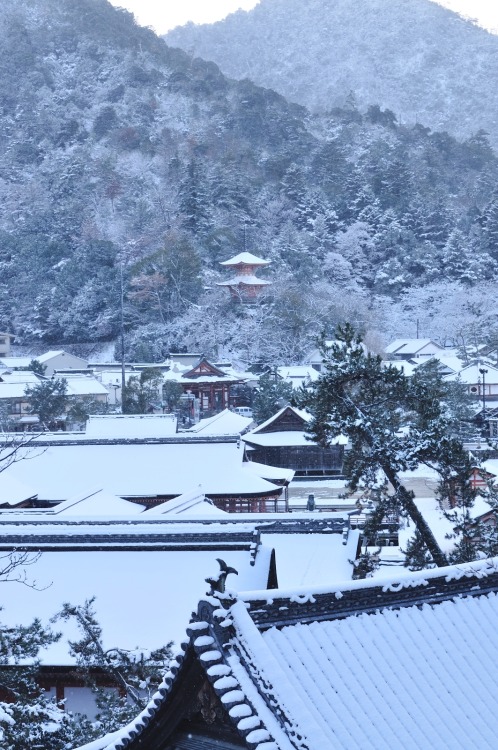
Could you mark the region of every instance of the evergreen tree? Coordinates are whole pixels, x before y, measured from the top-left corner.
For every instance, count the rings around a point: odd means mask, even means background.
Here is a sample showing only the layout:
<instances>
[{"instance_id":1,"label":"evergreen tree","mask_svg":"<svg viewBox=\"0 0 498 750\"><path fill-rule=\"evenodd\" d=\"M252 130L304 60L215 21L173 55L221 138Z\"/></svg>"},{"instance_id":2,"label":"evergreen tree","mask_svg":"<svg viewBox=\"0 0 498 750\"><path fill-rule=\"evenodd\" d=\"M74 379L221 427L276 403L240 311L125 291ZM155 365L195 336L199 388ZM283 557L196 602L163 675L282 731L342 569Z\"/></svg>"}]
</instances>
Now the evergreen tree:
<instances>
[{"instance_id":1,"label":"evergreen tree","mask_svg":"<svg viewBox=\"0 0 498 750\"><path fill-rule=\"evenodd\" d=\"M154 407L158 407L162 400L162 392L163 376L161 370L157 368L144 368L139 376L133 376L129 378L126 384L125 394L123 406L123 413L130 414L144 414L153 411Z\"/></svg>"},{"instance_id":2,"label":"evergreen tree","mask_svg":"<svg viewBox=\"0 0 498 750\"><path fill-rule=\"evenodd\" d=\"M166 666L171 658L171 643L154 651L138 649L131 651L117 647L105 648L103 640L103 633L95 612L94 599L89 599L82 605L72 605L67 602L55 619L74 620L81 635L79 640L70 642L70 652L75 658L86 685L91 688L96 700L98 711L96 718L98 730L98 736L115 731L130 721L145 707L160 683ZM111 677L117 689L111 690L99 687L96 676L99 672Z\"/></svg>"},{"instance_id":3,"label":"evergreen tree","mask_svg":"<svg viewBox=\"0 0 498 750\"><path fill-rule=\"evenodd\" d=\"M52 429L56 424L57 420L64 416L68 405L67 386L67 379L57 379L43 380L39 383L35 385L26 387L25 391L25 395L29 403L29 412L38 416L40 424L46 429Z\"/></svg>"},{"instance_id":4,"label":"evergreen tree","mask_svg":"<svg viewBox=\"0 0 498 750\"><path fill-rule=\"evenodd\" d=\"M498 260L498 197L495 195L486 206L483 211L480 221L482 228L482 232L486 250L493 259Z\"/></svg>"},{"instance_id":5,"label":"evergreen tree","mask_svg":"<svg viewBox=\"0 0 498 750\"><path fill-rule=\"evenodd\" d=\"M0 621L0 692L2 696L0 703L0 745L3 750L24 750L38 747L53 750L64 750L84 742L91 731L90 723L84 717L71 715L56 703L55 697L47 695L44 689L40 689L37 683L39 652L60 639L60 634L43 625L38 618L28 624L16 625L6 625ZM36 583L27 575L27 567L36 563L38 556L17 552L0 556L0 583L13 582L34 587Z\"/></svg>"},{"instance_id":6,"label":"evergreen tree","mask_svg":"<svg viewBox=\"0 0 498 750\"><path fill-rule=\"evenodd\" d=\"M330 348L322 344L326 367L319 380L312 385L310 393L303 396L302 403L313 415L310 431L314 439L324 446L339 434L348 435L351 447L344 463L351 491L363 484L377 482L378 473L389 482L395 504L401 514L411 518L433 562L439 566L447 564L447 559L414 501L414 494L407 490L400 479L400 472L415 469L421 463L437 468L445 479L457 468L461 473L465 453L460 443L449 434L448 425L440 399L442 382L431 369L430 378L424 378L423 372L409 379L397 369L382 362L381 358L367 353L361 339L350 325L337 328L336 340Z\"/></svg>"},{"instance_id":7,"label":"evergreen tree","mask_svg":"<svg viewBox=\"0 0 498 750\"><path fill-rule=\"evenodd\" d=\"M253 412L255 421L260 424L268 419L278 412L281 408L290 402L292 395L292 385L284 381L275 373L266 373L260 376L253 402Z\"/></svg>"}]
</instances>

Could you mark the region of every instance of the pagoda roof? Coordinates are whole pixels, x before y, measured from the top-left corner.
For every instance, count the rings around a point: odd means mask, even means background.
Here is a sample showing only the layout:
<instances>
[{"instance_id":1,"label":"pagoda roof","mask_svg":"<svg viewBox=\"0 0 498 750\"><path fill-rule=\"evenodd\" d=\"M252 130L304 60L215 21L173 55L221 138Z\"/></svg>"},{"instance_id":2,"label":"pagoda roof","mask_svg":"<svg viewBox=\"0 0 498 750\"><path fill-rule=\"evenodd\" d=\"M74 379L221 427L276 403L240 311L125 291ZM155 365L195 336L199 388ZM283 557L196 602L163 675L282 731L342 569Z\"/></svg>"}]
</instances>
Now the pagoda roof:
<instances>
[{"instance_id":1,"label":"pagoda roof","mask_svg":"<svg viewBox=\"0 0 498 750\"><path fill-rule=\"evenodd\" d=\"M217 282L218 286L262 286L269 285L272 283L269 281L260 279L254 275L241 275L231 279L227 281L221 282Z\"/></svg>"},{"instance_id":2,"label":"pagoda roof","mask_svg":"<svg viewBox=\"0 0 498 750\"><path fill-rule=\"evenodd\" d=\"M254 266L258 265L260 266L267 265L271 263L271 261L260 258L250 253L246 252L243 252L227 260L219 263L220 265L225 266L250 265Z\"/></svg>"}]
</instances>

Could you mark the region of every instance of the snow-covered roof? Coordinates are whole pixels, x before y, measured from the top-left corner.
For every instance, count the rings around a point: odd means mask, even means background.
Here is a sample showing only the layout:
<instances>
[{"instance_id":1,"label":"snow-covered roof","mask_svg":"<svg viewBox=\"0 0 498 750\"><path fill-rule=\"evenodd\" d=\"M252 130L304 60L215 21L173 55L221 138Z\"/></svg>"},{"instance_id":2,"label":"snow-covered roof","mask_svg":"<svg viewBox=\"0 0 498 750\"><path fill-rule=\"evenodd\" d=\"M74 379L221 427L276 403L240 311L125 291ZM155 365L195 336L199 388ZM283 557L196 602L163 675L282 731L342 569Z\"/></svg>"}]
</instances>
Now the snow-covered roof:
<instances>
[{"instance_id":1,"label":"snow-covered roof","mask_svg":"<svg viewBox=\"0 0 498 750\"><path fill-rule=\"evenodd\" d=\"M283 366L278 368L277 371L280 377L292 384L293 388L299 388L302 384L306 385L319 379L320 377L320 373L310 365L305 365L301 366Z\"/></svg>"},{"instance_id":2,"label":"snow-covered roof","mask_svg":"<svg viewBox=\"0 0 498 750\"><path fill-rule=\"evenodd\" d=\"M290 410L296 415L305 423L311 422L312 417L310 413L304 410L297 408L293 406L287 405L282 408L275 414L271 417L262 423L258 425L255 429L251 431L251 434L260 432L265 430L269 426L276 422L286 410Z\"/></svg>"},{"instance_id":3,"label":"snow-covered roof","mask_svg":"<svg viewBox=\"0 0 498 750\"><path fill-rule=\"evenodd\" d=\"M3 479L0 491L0 504L6 504L14 506L23 501L37 496L37 492L22 481L10 475L6 475Z\"/></svg>"},{"instance_id":4,"label":"snow-covered roof","mask_svg":"<svg viewBox=\"0 0 498 750\"><path fill-rule=\"evenodd\" d=\"M82 375L78 376L70 375L63 375L67 383L67 396L90 396L109 395L109 390L98 380L90 375Z\"/></svg>"},{"instance_id":5,"label":"snow-covered roof","mask_svg":"<svg viewBox=\"0 0 498 750\"><path fill-rule=\"evenodd\" d=\"M251 444L263 447L282 446L308 446L313 444L309 437L304 431L291 430L285 431L262 433L257 433L253 431L248 433L241 438Z\"/></svg>"},{"instance_id":6,"label":"snow-covered roof","mask_svg":"<svg viewBox=\"0 0 498 750\"><path fill-rule=\"evenodd\" d=\"M435 350L444 350L444 347L438 344L431 339L425 338L427 339L397 339L390 343L385 349L385 353L390 354L395 354L399 355L403 354L407 356L411 355L415 355L424 349L429 347Z\"/></svg>"},{"instance_id":7,"label":"snow-covered roof","mask_svg":"<svg viewBox=\"0 0 498 750\"><path fill-rule=\"evenodd\" d=\"M49 511L50 515L59 516L77 516L78 518L87 517L121 517L129 515L136 515L143 512L145 506L125 500L123 498L115 496L97 489L91 492L76 496L60 503Z\"/></svg>"},{"instance_id":8,"label":"snow-covered roof","mask_svg":"<svg viewBox=\"0 0 498 750\"><path fill-rule=\"evenodd\" d=\"M263 433L259 433L252 431L241 437L245 442L263 447L289 446L306 446L315 445L308 434L303 431L292 431L288 430L284 431ZM349 442L346 436L340 435L332 439L330 445L345 445Z\"/></svg>"},{"instance_id":9,"label":"snow-covered roof","mask_svg":"<svg viewBox=\"0 0 498 750\"><path fill-rule=\"evenodd\" d=\"M270 285L272 282L265 280L255 276L256 275L241 274L226 281L216 282L216 286L226 286L230 287L237 286L263 286Z\"/></svg>"},{"instance_id":10,"label":"snow-covered roof","mask_svg":"<svg viewBox=\"0 0 498 750\"><path fill-rule=\"evenodd\" d=\"M270 481L289 482L294 478L295 471L291 469L270 466L256 462L248 461L243 464L243 468L254 473L259 476Z\"/></svg>"},{"instance_id":11,"label":"snow-covered roof","mask_svg":"<svg viewBox=\"0 0 498 750\"><path fill-rule=\"evenodd\" d=\"M224 266L249 265L256 265L261 266L270 264L271 261L260 258L248 252L242 252L237 255L227 260L219 263Z\"/></svg>"},{"instance_id":12,"label":"snow-covered roof","mask_svg":"<svg viewBox=\"0 0 498 750\"><path fill-rule=\"evenodd\" d=\"M384 367L392 367L398 370L407 377L411 377L419 365L407 360L393 360L391 361L384 361L383 364Z\"/></svg>"},{"instance_id":13,"label":"snow-covered roof","mask_svg":"<svg viewBox=\"0 0 498 750\"><path fill-rule=\"evenodd\" d=\"M456 352L452 352L452 350L444 350L444 352L437 352L432 355L431 358L437 360L442 366L442 370L444 369L449 370L455 373L459 372L462 369L463 365L462 361Z\"/></svg>"},{"instance_id":14,"label":"snow-covered roof","mask_svg":"<svg viewBox=\"0 0 498 750\"><path fill-rule=\"evenodd\" d=\"M112 495L141 498L165 495L177 496L201 484L206 495L262 495L280 492L280 488L244 469L242 465L243 450L234 439L202 440L190 435L188 440L170 438L170 442L102 441L97 444L84 443L85 434L73 439L62 434L58 441L54 435L40 436L26 448L19 448L19 457L27 455L30 460L20 460L0 473L0 498L3 494L3 483L12 477L33 488L40 499L53 501L64 500L83 493L96 486Z\"/></svg>"},{"instance_id":15,"label":"snow-covered roof","mask_svg":"<svg viewBox=\"0 0 498 750\"><path fill-rule=\"evenodd\" d=\"M20 382L16 383L12 382L5 382L0 384L0 399L22 399L27 400L25 394L25 390L28 384L27 382Z\"/></svg>"},{"instance_id":16,"label":"snow-covered roof","mask_svg":"<svg viewBox=\"0 0 498 750\"><path fill-rule=\"evenodd\" d=\"M25 399L25 389L30 386L37 385L42 382L41 378L31 371L0 372L0 399L4 398L7 399L12 398L21 399Z\"/></svg>"},{"instance_id":17,"label":"snow-covered roof","mask_svg":"<svg viewBox=\"0 0 498 750\"><path fill-rule=\"evenodd\" d=\"M265 533L262 528L262 541L265 546L274 548L277 570L278 584L281 589L291 589L295 587L313 587L330 585L331 581L340 582L351 581L353 573L352 560L356 559L359 531L350 531L345 544L341 534L298 534L279 534Z\"/></svg>"},{"instance_id":18,"label":"snow-covered roof","mask_svg":"<svg viewBox=\"0 0 498 750\"><path fill-rule=\"evenodd\" d=\"M241 593L236 601L221 608L227 601L214 592L202 602L189 627L188 661L180 653L157 694L135 721L97 746L105 750L143 747L144 734L152 747L156 726L164 743L165 717L177 716L179 706L170 702L170 691L185 679L184 690L189 690L189 671L181 668L196 657L205 677L214 687L225 712L224 720L239 730L244 746L276 750L373 748L402 747L411 750L422 748L495 748L498 731L498 699L495 683L498 655L494 624L498 616L498 559L413 574L401 582L392 577L380 582L362 581L326 588L313 587Z\"/></svg>"},{"instance_id":19,"label":"snow-covered roof","mask_svg":"<svg viewBox=\"0 0 498 750\"><path fill-rule=\"evenodd\" d=\"M255 654L260 671L252 677L261 690L264 681L272 686L277 704L287 707L296 730L306 738L309 747L345 748L358 747L380 748L399 747L415 750L421 747L450 748L493 747L498 729L498 700L493 684L493 670L498 664L498 647L489 645L490 638L494 643L492 624L498 615L498 597L495 593L487 596L451 600L437 606L409 607L394 611L389 609L339 620L309 623L265 631L259 638L241 601L235 614L236 626L246 646L245 653Z\"/></svg>"},{"instance_id":20,"label":"snow-covered roof","mask_svg":"<svg viewBox=\"0 0 498 750\"><path fill-rule=\"evenodd\" d=\"M199 487L191 491L183 494L178 497L155 506L146 511L146 518L150 518L156 516L168 516L187 515L199 518L206 516L227 516L226 512L216 507L204 494L201 487Z\"/></svg>"},{"instance_id":21,"label":"snow-covered roof","mask_svg":"<svg viewBox=\"0 0 498 750\"><path fill-rule=\"evenodd\" d=\"M50 350L40 355L36 356L36 360L42 363L54 358L55 357L65 354L64 350Z\"/></svg>"},{"instance_id":22,"label":"snow-covered roof","mask_svg":"<svg viewBox=\"0 0 498 750\"><path fill-rule=\"evenodd\" d=\"M20 356L22 357L10 356L0 357L0 364L4 365L5 367L15 369L19 368L28 367L31 362L34 358L32 357Z\"/></svg>"},{"instance_id":23,"label":"snow-covered roof","mask_svg":"<svg viewBox=\"0 0 498 750\"><path fill-rule=\"evenodd\" d=\"M208 588L204 578L218 570L216 557L229 557L231 565L240 572L231 583L233 588L266 587L268 577L270 550L260 547L256 556L255 565L251 565L252 555L250 549L229 550L220 534L218 548L199 551L111 551L71 551L43 552L36 564L27 569L28 579L36 581L36 589L19 584L2 585L2 622L8 625L31 622L35 615L45 623L60 610L65 602L82 605L94 595L97 618L103 630L104 647L118 647L131 650L141 648L148 652L173 640L178 644L182 639L192 610ZM75 660L69 656L68 639L76 640L77 632L73 625L58 622L55 628L64 632L61 641L40 653L42 664L72 664ZM187 528L178 534L179 543L188 546Z\"/></svg>"},{"instance_id":24,"label":"snow-covered roof","mask_svg":"<svg viewBox=\"0 0 498 750\"><path fill-rule=\"evenodd\" d=\"M482 375L480 372L481 368L486 370L485 377L486 384L494 384L498 383L498 369L487 363L485 364L478 364L470 365L461 369L459 373L451 374L444 376L444 379L450 381L450 382L458 380L463 384L474 385L482 381Z\"/></svg>"},{"instance_id":25,"label":"snow-covered roof","mask_svg":"<svg viewBox=\"0 0 498 750\"><path fill-rule=\"evenodd\" d=\"M209 418L201 419L197 424L190 428L187 432L192 432L197 434L201 433L207 435L240 434L246 431L253 422L252 418L239 415L232 411L226 409Z\"/></svg>"},{"instance_id":26,"label":"snow-covered roof","mask_svg":"<svg viewBox=\"0 0 498 750\"><path fill-rule=\"evenodd\" d=\"M138 438L159 437L176 434L177 420L175 414L157 414L123 415L104 415L90 416L86 424L85 436L93 438L109 438L132 437Z\"/></svg>"}]
</instances>

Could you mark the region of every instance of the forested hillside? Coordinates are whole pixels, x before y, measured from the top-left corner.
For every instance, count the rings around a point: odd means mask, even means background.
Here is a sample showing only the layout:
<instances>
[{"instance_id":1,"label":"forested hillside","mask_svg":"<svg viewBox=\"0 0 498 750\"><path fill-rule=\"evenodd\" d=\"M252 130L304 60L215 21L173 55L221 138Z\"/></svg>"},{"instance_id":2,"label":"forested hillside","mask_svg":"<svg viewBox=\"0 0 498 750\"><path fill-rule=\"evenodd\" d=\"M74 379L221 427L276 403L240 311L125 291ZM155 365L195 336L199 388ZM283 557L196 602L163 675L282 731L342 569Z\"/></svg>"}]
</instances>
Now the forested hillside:
<instances>
[{"instance_id":1,"label":"forested hillside","mask_svg":"<svg viewBox=\"0 0 498 750\"><path fill-rule=\"evenodd\" d=\"M128 357L158 361L172 349L194 349L216 357L236 355L241 361L295 362L320 331L348 317L368 328L388 329L395 300L397 333L408 333L419 313L413 300L433 316L421 334L427 335L449 281L456 299L472 300L498 266L498 163L482 131L461 142L425 127L400 125L392 113L375 105L359 109L353 100L324 116L312 115L271 91L226 79L216 66L170 48L150 31L137 27L128 13L116 10L105 0L3 0L0 6L0 327L16 334L18 343L60 344L113 341L119 330L122 277ZM245 249L272 260L267 276L273 283L267 296L252 308L234 305L214 283L225 277L218 262ZM436 285L430 303L417 293L430 282Z\"/></svg>"},{"instance_id":2,"label":"forested hillside","mask_svg":"<svg viewBox=\"0 0 498 750\"><path fill-rule=\"evenodd\" d=\"M495 83L498 77L498 38L430 0L283 0L262 0L252 11L232 14L226 20L210 25L189 25L172 30L165 38L169 44L183 48L191 54L216 62L225 74L239 79L248 78L260 85L271 87L291 100L305 105L315 111L325 111L343 104L352 91L360 108L375 104L391 109L400 121L410 124L419 122L436 130L445 130L464 138L482 128L489 131L494 147L498 146L498 93Z\"/></svg>"}]
</instances>

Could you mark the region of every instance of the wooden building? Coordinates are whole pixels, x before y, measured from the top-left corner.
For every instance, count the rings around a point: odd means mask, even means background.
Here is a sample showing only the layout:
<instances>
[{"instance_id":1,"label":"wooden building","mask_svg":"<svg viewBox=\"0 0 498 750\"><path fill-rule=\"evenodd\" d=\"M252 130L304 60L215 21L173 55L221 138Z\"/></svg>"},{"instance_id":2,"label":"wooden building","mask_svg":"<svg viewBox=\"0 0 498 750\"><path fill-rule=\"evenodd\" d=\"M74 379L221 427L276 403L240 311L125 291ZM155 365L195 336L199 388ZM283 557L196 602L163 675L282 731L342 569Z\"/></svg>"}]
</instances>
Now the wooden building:
<instances>
[{"instance_id":1,"label":"wooden building","mask_svg":"<svg viewBox=\"0 0 498 750\"><path fill-rule=\"evenodd\" d=\"M297 476L338 476L342 474L345 438L341 437L330 447L324 448L311 441L306 432L311 416L306 412L291 406L286 406L264 423L242 436L242 440L246 443L246 454L249 460L278 467L293 469Z\"/></svg>"},{"instance_id":2,"label":"wooden building","mask_svg":"<svg viewBox=\"0 0 498 750\"><path fill-rule=\"evenodd\" d=\"M232 386L244 383L241 379L235 375L227 373L217 366L209 362L205 357L201 357L195 365L184 370L174 366L170 371L164 374L164 381L178 383L182 387L185 404L190 420L196 423L200 418L209 417L228 408L230 403L230 390Z\"/></svg>"},{"instance_id":3,"label":"wooden building","mask_svg":"<svg viewBox=\"0 0 498 750\"><path fill-rule=\"evenodd\" d=\"M357 533L352 531L344 544L345 517L323 515L318 518L307 515L248 517L206 516L200 508L199 516L192 515L192 506L184 500L180 515L161 515L152 511L133 515L85 515L84 502L59 514L59 508L45 512L24 512L3 514L0 530L0 548L3 556L22 547L28 553L43 553L32 570L38 586L6 586L2 598L2 620L7 627L31 621L35 614L45 624L67 602L78 605L95 596L95 607L106 647L118 647L135 653L141 648L147 653L171 641L182 642L192 610L207 591L204 579L218 570L217 558L229 559L238 572L229 583L237 590L267 590L296 581L318 585L333 572L336 580L350 579L352 574L350 559L355 557L358 541ZM77 634L69 622L61 621L56 624L62 638L39 652L38 682L70 711L81 712L93 717L95 712L95 696L78 668L69 644ZM107 673L97 670L94 674L100 686L112 687L116 685ZM12 700L0 690L0 699ZM86 512L96 505L86 505Z\"/></svg>"},{"instance_id":4,"label":"wooden building","mask_svg":"<svg viewBox=\"0 0 498 750\"><path fill-rule=\"evenodd\" d=\"M355 747L382 750L387 747L420 748L494 748L498 734L498 704L495 675L498 665L498 649L491 626L498 613L498 563L496 559L395 577L379 584L369 580L325 588L233 594L225 591L225 581L231 570L220 560L220 574L208 580L212 587L207 597L201 601L187 631L188 638L147 708L128 726L92 745L95 750L235 750L350 750Z\"/></svg>"}]
</instances>

